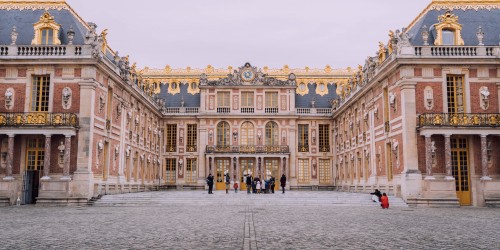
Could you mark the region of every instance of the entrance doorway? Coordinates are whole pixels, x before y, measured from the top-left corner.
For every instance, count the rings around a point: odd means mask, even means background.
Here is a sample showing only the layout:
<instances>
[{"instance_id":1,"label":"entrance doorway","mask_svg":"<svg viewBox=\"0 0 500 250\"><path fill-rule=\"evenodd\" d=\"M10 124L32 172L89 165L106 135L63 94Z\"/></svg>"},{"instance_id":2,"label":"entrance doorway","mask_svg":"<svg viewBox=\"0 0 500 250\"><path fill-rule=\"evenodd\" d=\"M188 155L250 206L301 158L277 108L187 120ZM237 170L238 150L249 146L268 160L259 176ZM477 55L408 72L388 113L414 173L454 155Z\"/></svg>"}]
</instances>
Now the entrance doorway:
<instances>
[{"instance_id":1,"label":"entrance doorway","mask_svg":"<svg viewBox=\"0 0 500 250\"><path fill-rule=\"evenodd\" d=\"M280 177L279 172L279 160L277 159L265 159L265 161L266 177L265 175L266 180L270 180L271 176L275 178L275 190L279 190L280 185L279 184Z\"/></svg>"},{"instance_id":2,"label":"entrance doorway","mask_svg":"<svg viewBox=\"0 0 500 250\"><path fill-rule=\"evenodd\" d=\"M241 167L240 174L240 186L241 190L246 190L247 188L246 181L246 177L249 175L253 175L254 171L255 160L253 159L241 159L240 162L240 169Z\"/></svg>"},{"instance_id":3,"label":"entrance doorway","mask_svg":"<svg viewBox=\"0 0 500 250\"><path fill-rule=\"evenodd\" d=\"M225 190L225 176L223 176L227 173L229 173L229 169L230 165L229 159L216 159L216 190Z\"/></svg>"},{"instance_id":4,"label":"entrance doorway","mask_svg":"<svg viewBox=\"0 0 500 250\"><path fill-rule=\"evenodd\" d=\"M460 205L465 205L463 206L471 205L470 178L469 174L468 153L468 147L466 138L459 137L457 138L451 138L452 169L453 175L455 179L457 197L459 200Z\"/></svg>"},{"instance_id":5,"label":"entrance doorway","mask_svg":"<svg viewBox=\"0 0 500 250\"><path fill-rule=\"evenodd\" d=\"M38 137L32 137L27 139L26 156L25 160L26 170L24 175L23 190L23 204L35 204L38 196L39 191L40 177L40 172L43 171L44 163L44 150L45 142L44 138Z\"/></svg>"}]
</instances>

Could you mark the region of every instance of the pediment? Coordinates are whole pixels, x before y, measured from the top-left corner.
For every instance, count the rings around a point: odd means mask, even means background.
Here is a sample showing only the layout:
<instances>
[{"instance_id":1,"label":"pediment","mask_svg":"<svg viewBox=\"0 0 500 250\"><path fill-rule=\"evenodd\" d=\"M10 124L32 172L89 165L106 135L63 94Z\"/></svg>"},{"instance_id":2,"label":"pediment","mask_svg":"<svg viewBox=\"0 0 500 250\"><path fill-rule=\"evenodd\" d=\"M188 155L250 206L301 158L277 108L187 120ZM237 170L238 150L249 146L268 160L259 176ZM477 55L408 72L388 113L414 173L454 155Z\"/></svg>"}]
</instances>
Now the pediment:
<instances>
[{"instance_id":1,"label":"pediment","mask_svg":"<svg viewBox=\"0 0 500 250\"><path fill-rule=\"evenodd\" d=\"M261 69L253 66L249 63L245 63L245 65L240 67L232 73L228 74L227 77L216 80L209 80L209 76L205 73L201 74L200 79L200 85L213 86L231 86L252 85L275 86L296 86L296 78L295 74L291 73L289 74L287 79L283 80L268 76L268 75L263 73Z\"/></svg>"}]
</instances>

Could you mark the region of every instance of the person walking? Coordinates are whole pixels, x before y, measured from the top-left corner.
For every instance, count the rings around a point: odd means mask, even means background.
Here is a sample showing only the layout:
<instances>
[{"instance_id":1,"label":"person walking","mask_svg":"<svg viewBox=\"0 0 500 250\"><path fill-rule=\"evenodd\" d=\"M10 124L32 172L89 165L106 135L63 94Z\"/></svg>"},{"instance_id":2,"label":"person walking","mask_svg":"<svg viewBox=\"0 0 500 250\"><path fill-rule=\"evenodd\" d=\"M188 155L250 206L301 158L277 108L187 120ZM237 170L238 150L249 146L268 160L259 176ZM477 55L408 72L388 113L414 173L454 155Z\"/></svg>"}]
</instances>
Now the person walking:
<instances>
[{"instance_id":1,"label":"person walking","mask_svg":"<svg viewBox=\"0 0 500 250\"><path fill-rule=\"evenodd\" d=\"M381 198L380 199L382 209L388 209L389 207L389 200L387 195L385 194L387 193L383 193Z\"/></svg>"},{"instance_id":2,"label":"person walking","mask_svg":"<svg viewBox=\"0 0 500 250\"><path fill-rule=\"evenodd\" d=\"M227 194L228 194L230 186L230 176L228 172L225 176L226 193Z\"/></svg>"},{"instance_id":3,"label":"person walking","mask_svg":"<svg viewBox=\"0 0 500 250\"><path fill-rule=\"evenodd\" d=\"M210 174L209 174L206 181L207 181L208 189L208 194L213 194L212 189L213 191L214 177Z\"/></svg>"},{"instance_id":4,"label":"person walking","mask_svg":"<svg viewBox=\"0 0 500 250\"><path fill-rule=\"evenodd\" d=\"M237 182L234 182L233 187L235 191L236 194L238 190L238 186L239 187Z\"/></svg>"},{"instance_id":5,"label":"person walking","mask_svg":"<svg viewBox=\"0 0 500 250\"><path fill-rule=\"evenodd\" d=\"M286 177L284 173L280 179L280 183L282 188L282 192L284 195L285 191L286 181Z\"/></svg>"},{"instance_id":6,"label":"person walking","mask_svg":"<svg viewBox=\"0 0 500 250\"><path fill-rule=\"evenodd\" d=\"M251 194L250 193L252 185L252 180L251 175L248 175L246 178L246 183L245 181L247 188L247 194Z\"/></svg>"}]
</instances>

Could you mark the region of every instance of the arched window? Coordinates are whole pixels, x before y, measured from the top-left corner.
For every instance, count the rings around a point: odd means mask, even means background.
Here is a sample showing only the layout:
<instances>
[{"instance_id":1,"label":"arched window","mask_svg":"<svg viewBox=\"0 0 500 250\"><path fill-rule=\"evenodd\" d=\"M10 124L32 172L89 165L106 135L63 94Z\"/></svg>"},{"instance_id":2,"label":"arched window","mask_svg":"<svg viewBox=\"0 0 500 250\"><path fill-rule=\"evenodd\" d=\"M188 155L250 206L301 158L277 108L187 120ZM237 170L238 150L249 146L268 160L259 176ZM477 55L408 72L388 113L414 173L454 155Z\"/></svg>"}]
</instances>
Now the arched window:
<instances>
[{"instance_id":1,"label":"arched window","mask_svg":"<svg viewBox=\"0 0 500 250\"><path fill-rule=\"evenodd\" d=\"M275 122L271 121L266 124L265 131L265 141L266 145L270 146L271 145L277 145L279 144L278 131L278 126Z\"/></svg>"},{"instance_id":2,"label":"arched window","mask_svg":"<svg viewBox=\"0 0 500 250\"><path fill-rule=\"evenodd\" d=\"M230 144L230 130L229 123L225 122L220 122L217 126L217 145L220 146L229 146Z\"/></svg>"},{"instance_id":3,"label":"arched window","mask_svg":"<svg viewBox=\"0 0 500 250\"><path fill-rule=\"evenodd\" d=\"M241 126L241 136L240 141L241 145L246 145L244 146L250 145L254 145L254 125L250 122L244 122Z\"/></svg>"}]
</instances>

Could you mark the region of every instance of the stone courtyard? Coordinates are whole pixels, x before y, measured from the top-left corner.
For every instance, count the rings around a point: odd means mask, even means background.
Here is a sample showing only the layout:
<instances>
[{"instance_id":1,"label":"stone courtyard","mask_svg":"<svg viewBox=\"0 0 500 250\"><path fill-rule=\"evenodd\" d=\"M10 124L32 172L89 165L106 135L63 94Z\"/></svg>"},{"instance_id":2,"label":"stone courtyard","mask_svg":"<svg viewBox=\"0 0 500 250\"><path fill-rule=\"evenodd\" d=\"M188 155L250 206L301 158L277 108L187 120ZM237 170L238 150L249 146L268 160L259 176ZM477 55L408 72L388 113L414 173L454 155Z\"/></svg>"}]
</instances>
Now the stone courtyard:
<instances>
[{"instance_id":1,"label":"stone courtyard","mask_svg":"<svg viewBox=\"0 0 500 250\"><path fill-rule=\"evenodd\" d=\"M369 195L337 192L293 192L255 195L243 192L226 194L222 191L216 191L214 195L209 195L202 191L165 191L105 196L91 207L59 207L15 206L0 208L1 240L0 249L45 249L49 248L68 249L376 249L499 249L500 209L467 207L455 208L413 208L406 206L399 198L391 197L391 208L385 211L371 201Z\"/></svg>"}]
</instances>

